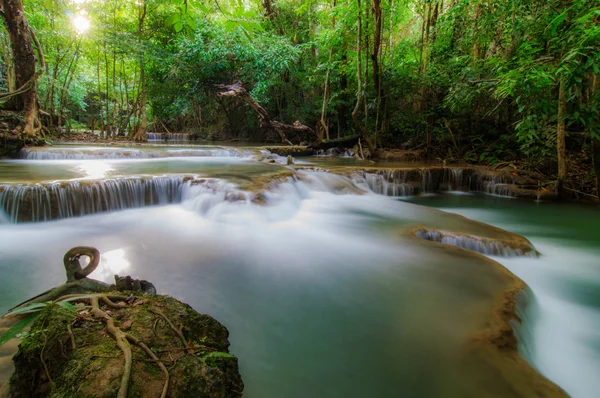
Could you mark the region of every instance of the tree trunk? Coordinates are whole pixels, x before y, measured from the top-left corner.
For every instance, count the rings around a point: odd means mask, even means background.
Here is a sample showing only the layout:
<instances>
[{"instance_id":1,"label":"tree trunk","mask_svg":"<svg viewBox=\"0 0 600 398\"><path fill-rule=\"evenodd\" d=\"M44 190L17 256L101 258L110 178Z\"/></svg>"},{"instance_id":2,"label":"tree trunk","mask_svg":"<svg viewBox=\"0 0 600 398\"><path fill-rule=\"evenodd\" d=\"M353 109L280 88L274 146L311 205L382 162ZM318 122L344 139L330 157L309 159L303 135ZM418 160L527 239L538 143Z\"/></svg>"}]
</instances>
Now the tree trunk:
<instances>
[{"instance_id":1,"label":"tree trunk","mask_svg":"<svg viewBox=\"0 0 600 398\"><path fill-rule=\"evenodd\" d=\"M146 141L147 125L147 114L146 110L147 106L146 88L145 75L145 65L144 52L140 56L140 91L139 95L140 99L139 101L140 125L136 130L134 136L134 141ZM139 5L138 32L140 41L140 44L143 39L144 33L144 24L147 11L147 5L145 0L142 1Z\"/></svg>"},{"instance_id":2,"label":"tree trunk","mask_svg":"<svg viewBox=\"0 0 600 398\"><path fill-rule=\"evenodd\" d=\"M565 138L567 105L566 90L564 78L561 75L559 86L558 114L557 137L557 151L558 167L557 188L558 198L564 198L564 184L567 176L566 157L566 149Z\"/></svg>"},{"instance_id":3,"label":"tree trunk","mask_svg":"<svg viewBox=\"0 0 600 398\"><path fill-rule=\"evenodd\" d=\"M427 13L425 18L423 22L424 24L424 35L422 49L422 74L425 76L427 72L428 61L429 55L429 43L430 29L431 15L432 5L430 1L427 8Z\"/></svg>"},{"instance_id":4,"label":"tree trunk","mask_svg":"<svg viewBox=\"0 0 600 398\"><path fill-rule=\"evenodd\" d=\"M361 76L362 72L361 63L361 49L362 27L362 20L361 16L362 12L361 1L357 0L357 50L356 48L357 56L357 98L355 106L352 112L352 120L356 131L360 137L364 139L371 153L374 153L375 149L368 135L366 130L358 118L358 113L363 97L362 93L363 89L361 86Z\"/></svg>"},{"instance_id":5,"label":"tree trunk","mask_svg":"<svg viewBox=\"0 0 600 398\"><path fill-rule=\"evenodd\" d=\"M3 14L7 31L8 31L11 45L16 80L18 91L22 91L17 98L16 110L21 110L25 113L22 123L15 129L14 133L20 133L25 136L31 138L35 136L41 129L41 125L39 117L39 101L37 91L36 81L43 70L43 68L36 74L36 59L33 45L34 37L26 19L22 2L19 0L2 0ZM40 61L43 65L43 57L41 53L41 48L37 48L40 53Z\"/></svg>"},{"instance_id":6,"label":"tree trunk","mask_svg":"<svg viewBox=\"0 0 600 398\"><path fill-rule=\"evenodd\" d=\"M477 61L479 57L478 35L479 29L479 18L481 10L481 6L477 4L475 11L474 29L473 30L474 34L473 49L473 61Z\"/></svg>"}]
</instances>

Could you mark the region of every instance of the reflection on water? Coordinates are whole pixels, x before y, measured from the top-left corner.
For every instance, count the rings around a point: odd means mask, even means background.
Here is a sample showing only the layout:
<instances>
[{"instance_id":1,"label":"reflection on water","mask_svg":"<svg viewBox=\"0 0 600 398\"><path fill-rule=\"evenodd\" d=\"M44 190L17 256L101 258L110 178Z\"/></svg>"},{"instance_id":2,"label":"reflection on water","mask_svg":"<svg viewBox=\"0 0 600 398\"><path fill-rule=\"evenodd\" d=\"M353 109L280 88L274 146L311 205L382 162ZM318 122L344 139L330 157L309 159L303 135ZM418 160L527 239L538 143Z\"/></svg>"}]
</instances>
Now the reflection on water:
<instances>
[{"instance_id":1,"label":"reflection on water","mask_svg":"<svg viewBox=\"0 0 600 398\"><path fill-rule=\"evenodd\" d=\"M130 266L130 263L126 257L126 252L124 248L102 252L101 256L101 260L96 270L88 277L108 283L114 283L114 276L117 275L123 276L128 274Z\"/></svg>"},{"instance_id":2,"label":"reflection on water","mask_svg":"<svg viewBox=\"0 0 600 398\"><path fill-rule=\"evenodd\" d=\"M83 173L86 178L94 179L103 178L108 176L108 172L115 170L112 166L103 161L88 161L77 165L74 171L77 173Z\"/></svg>"},{"instance_id":3,"label":"reflection on water","mask_svg":"<svg viewBox=\"0 0 600 398\"><path fill-rule=\"evenodd\" d=\"M458 397L473 376L460 370L462 344L481 323L502 285L493 271L479 263L428 250L421 242L386 231L404 225L407 214L433 220L438 212L376 196L337 195L300 185L301 196L280 192L279 202L267 207L225 201L199 212L192 206L179 205L139 209L46 223L0 226L0 242L4 242L0 271L4 277L0 294L0 312L34 292L63 282L62 254L74 245L95 245L103 253L102 268L94 273L105 280L128 262L127 274L153 282L159 291L185 301L201 312L212 314L229 328L232 353L238 355L248 397L397 397L399 387L407 397ZM385 229L381 221L389 218Z\"/></svg>"},{"instance_id":4,"label":"reflection on water","mask_svg":"<svg viewBox=\"0 0 600 398\"><path fill-rule=\"evenodd\" d=\"M326 173L297 173L297 180L269 187L261 204L254 204L242 193L230 193L231 181L252 181L284 168L237 157L191 156L182 150L177 158L147 158L147 149L139 159L67 160L25 160L0 162L1 181L23 181L140 174L155 175L187 173L224 179L188 188L176 202L165 200L162 207L133 209L42 223L0 225L0 312L46 289L64 282L63 255L72 246L91 245L101 250L102 260L92 277L112 283L114 274L126 274L153 282L160 293L173 295L202 312L211 314L229 328L232 352L238 356L248 398L311 397L452 397L511 396L511 388L485 369L476 370L464 368L464 344L486 320L492 304L504 286L502 278L483 260L443 248L433 249L430 242L416 240L401 232L417 223L445 230L493 234L502 233L444 212L360 191L348 178ZM543 255L539 258L497 258L532 287L532 303L523 314L524 324L519 330L521 354L575 397L592 398L600 388L600 380L596 375L600 365L600 271L597 264L600 216L595 210L467 195L446 195L414 198L419 203L452 211L526 235ZM96 189L85 180L84 189Z\"/></svg>"}]
</instances>

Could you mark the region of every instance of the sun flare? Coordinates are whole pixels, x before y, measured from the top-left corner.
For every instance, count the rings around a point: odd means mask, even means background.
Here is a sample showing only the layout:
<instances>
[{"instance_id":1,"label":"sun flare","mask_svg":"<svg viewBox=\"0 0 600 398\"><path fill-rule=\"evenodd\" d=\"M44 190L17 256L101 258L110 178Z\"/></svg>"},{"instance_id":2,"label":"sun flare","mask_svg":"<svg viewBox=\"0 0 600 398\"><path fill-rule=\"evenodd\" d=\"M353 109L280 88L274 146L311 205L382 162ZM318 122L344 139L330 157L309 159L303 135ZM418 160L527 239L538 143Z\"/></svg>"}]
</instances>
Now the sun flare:
<instances>
[{"instance_id":1,"label":"sun flare","mask_svg":"<svg viewBox=\"0 0 600 398\"><path fill-rule=\"evenodd\" d=\"M76 16L72 18L72 23L77 33L82 34L86 32L90 27L90 22L85 16L81 15Z\"/></svg>"}]
</instances>

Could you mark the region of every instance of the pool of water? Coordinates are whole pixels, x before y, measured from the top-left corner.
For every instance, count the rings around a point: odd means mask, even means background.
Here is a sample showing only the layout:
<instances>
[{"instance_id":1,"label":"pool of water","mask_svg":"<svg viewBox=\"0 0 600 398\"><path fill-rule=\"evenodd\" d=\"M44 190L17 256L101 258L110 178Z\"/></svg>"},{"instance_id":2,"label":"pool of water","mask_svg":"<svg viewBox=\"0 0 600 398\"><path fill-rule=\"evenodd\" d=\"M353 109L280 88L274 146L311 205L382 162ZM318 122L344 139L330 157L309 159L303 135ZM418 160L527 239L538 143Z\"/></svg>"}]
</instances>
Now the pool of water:
<instances>
[{"instance_id":1,"label":"pool of water","mask_svg":"<svg viewBox=\"0 0 600 398\"><path fill-rule=\"evenodd\" d=\"M600 260L600 208L596 206L544 203L506 199L481 195L446 195L412 198L411 202L438 208L495 225L527 237L543 255L538 259L504 259L498 260L527 283L531 288L534 295L532 304L527 311L528 326L521 338L527 342L522 345L522 354L544 374L556 382L574 397L596 397L600 388L600 380L597 376L600 366Z\"/></svg>"},{"instance_id":2,"label":"pool of water","mask_svg":"<svg viewBox=\"0 0 600 398\"><path fill-rule=\"evenodd\" d=\"M127 274L152 281L160 293L173 295L199 311L213 315L230 330L231 351L239 358L246 397L505 397L512 390L496 373L465 366L465 343L488 319L492 306L507 282L483 257L434 245L406 233L416 225L493 237L498 231L469 220L479 220L526 236L541 253L540 257L495 258L531 286L530 306L524 308L523 325L518 329L521 355L574 397L593 397L600 385L595 375L600 367L600 265L596 260L600 251L600 211L595 208L528 202L481 195L432 195L399 200L374 194L355 186L351 179L323 172L298 172L295 177L269 186L261 203L229 200L217 187L188 192L179 203L109 212L61 220L22 224L0 223L0 313L39 292L64 282L63 255L72 246L91 245L102 251L102 263L91 277L111 282L114 274ZM166 156L154 158L116 159L108 152L97 155L109 158L0 161L0 182L26 182L93 177L75 170L98 167L100 175L94 178L183 173L252 181L266 174L288 169L284 165L263 163L237 156ZM310 160L314 164L364 167L364 162ZM88 149L75 146L62 152L64 158Z\"/></svg>"}]
</instances>

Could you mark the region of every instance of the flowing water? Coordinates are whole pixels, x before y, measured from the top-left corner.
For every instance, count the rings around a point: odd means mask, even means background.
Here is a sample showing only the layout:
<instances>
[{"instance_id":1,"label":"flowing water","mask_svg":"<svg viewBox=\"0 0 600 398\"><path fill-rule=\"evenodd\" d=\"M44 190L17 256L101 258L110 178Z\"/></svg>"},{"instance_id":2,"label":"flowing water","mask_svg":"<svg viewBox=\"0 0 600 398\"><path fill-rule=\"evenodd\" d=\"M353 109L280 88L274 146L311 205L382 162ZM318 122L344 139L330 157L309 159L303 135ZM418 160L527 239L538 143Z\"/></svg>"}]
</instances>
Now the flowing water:
<instances>
[{"instance_id":1,"label":"flowing water","mask_svg":"<svg viewBox=\"0 0 600 398\"><path fill-rule=\"evenodd\" d=\"M521 308L524 323L517 328L522 356L574 397L592 397L600 386L595 375L600 365L600 293L600 268L593 261L598 255L600 213L595 209L541 204L476 195L437 195L400 200L388 197L440 190L488 190L467 170L446 170L440 175L425 170L413 178L399 172L391 175L361 171L346 176L322 171L292 170L275 156L275 165L257 161L266 155L256 148L201 147L99 147L67 146L24 151L20 160L0 162L0 313L39 292L64 282L63 255L72 246L91 245L102 251L102 263L90 277L111 282L115 273L153 281L160 293L173 295L201 312L211 314L230 330L231 352L239 357L246 397L423 397L506 396L506 381L489 372L465 366L465 343L485 323L507 280L483 258L440 246L407 233L416 226L491 236L500 232L430 207L440 207L529 237L542 256L507 256L523 254L500 247L495 258L531 285L529 306ZM338 162L308 157L303 164L323 167L365 165L348 159Z\"/></svg>"}]
</instances>

